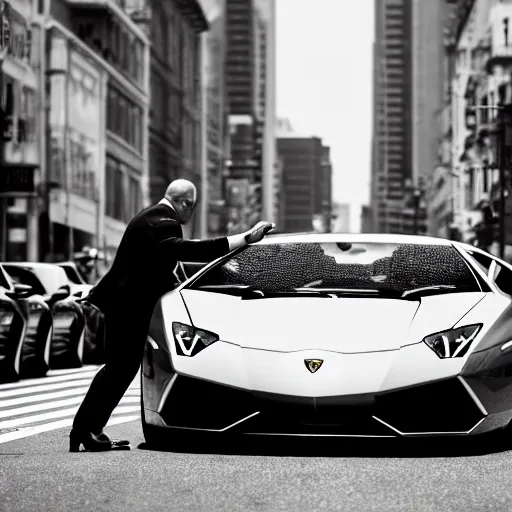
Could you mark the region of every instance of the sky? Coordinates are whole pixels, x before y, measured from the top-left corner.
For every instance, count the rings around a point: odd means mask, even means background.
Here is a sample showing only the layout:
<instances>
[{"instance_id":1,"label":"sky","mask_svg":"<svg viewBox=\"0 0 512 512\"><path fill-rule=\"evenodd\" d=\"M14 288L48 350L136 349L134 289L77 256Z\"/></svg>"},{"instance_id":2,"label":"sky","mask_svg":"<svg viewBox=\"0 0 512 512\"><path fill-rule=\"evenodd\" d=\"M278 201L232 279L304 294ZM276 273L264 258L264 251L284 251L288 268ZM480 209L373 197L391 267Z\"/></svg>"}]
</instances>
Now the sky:
<instances>
[{"instance_id":1,"label":"sky","mask_svg":"<svg viewBox=\"0 0 512 512\"><path fill-rule=\"evenodd\" d=\"M331 159L333 167L333 201L351 204L351 231L360 231L360 207L369 201L371 153L372 105L372 47L374 35L374 0L276 0L276 87L277 91L276 108L278 117L289 118L295 131L320 137L325 145L331 146Z\"/></svg>"}]
</instances>

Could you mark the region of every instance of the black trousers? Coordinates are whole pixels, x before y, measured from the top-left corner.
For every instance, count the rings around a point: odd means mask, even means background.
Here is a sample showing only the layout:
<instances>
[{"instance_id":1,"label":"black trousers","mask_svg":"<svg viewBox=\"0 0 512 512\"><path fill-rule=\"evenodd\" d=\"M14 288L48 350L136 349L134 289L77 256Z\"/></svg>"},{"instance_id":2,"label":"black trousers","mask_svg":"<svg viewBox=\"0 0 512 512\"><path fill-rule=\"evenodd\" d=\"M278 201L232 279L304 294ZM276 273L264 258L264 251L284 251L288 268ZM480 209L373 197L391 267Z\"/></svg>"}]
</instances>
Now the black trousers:
<instances>
[{"instance_id":1,"label":"black trousers","mask_svg":"<svg viewBox=\"0 0 512 512\"><path fill-rule=\"evenodd\" d=\"M105 327L105 343L106 363L98 372L94 378L86 395L75 416L73 423L73 428L98 434L103 430L113 412L138 372L141 364L144 346L147 336L152 311L146 307L136 309L133 304L124 306L119 303L114 309L107 310L104 315Z\"/></svg>"}]
</instances>

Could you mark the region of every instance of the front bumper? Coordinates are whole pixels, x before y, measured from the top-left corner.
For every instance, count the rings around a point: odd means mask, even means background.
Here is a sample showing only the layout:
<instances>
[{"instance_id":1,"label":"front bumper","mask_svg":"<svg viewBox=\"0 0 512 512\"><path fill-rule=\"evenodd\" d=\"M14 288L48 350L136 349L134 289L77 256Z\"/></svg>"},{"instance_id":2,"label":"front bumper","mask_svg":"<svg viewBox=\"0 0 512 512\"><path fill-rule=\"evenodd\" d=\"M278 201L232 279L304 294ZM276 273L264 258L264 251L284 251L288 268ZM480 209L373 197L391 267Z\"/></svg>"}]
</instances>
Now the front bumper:
<instances>
[{"instance_id":1,"label":"front bumper","mask_svg":"<svg viewBox=\"0 0 512 512\"><path fill-rule=\"evenodd\" d=\"M450 435L461 436L485 432L506 426L510 420L510 412L489 415L483 405L463 378L457 377L419 386L374 394L321 397L299 397L247 391L175 374L166 387L159 411L145 410L145 420L147 424L166 428L239 434L296 436L371 437L402 437Z\"/></svg>"}]
</instances>

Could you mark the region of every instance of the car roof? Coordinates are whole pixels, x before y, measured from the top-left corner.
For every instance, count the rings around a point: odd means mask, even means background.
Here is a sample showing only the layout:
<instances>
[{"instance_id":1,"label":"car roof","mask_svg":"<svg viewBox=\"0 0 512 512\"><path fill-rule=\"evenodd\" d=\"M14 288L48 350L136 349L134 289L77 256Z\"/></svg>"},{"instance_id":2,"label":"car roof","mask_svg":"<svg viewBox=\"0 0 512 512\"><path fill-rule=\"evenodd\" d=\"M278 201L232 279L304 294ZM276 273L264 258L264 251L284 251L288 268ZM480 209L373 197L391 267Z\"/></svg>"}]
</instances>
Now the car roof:
<instances>
[{"instance_id":1,"label":"car roof","mask_svg":"<svg viewBox=\"0 0 512 512\"><path fill-rule=\"evenodd\" d=\"M12 261L10 262L2 262L2 264L8 271L10 267L16 267L28 269L32 269L43 286L48 293L53 293L63 285L67 285L70 284L64 269L52 263L40 262L18 262Z\"/></svg>"},{"instance_id":2,"label":"car roof","mask_svg":"<svg viewBox=\"0 0 512 512\"><path fill-rule=\"evenodd\" d=\"M291 233L287 234L270 234L255 245L261 245L295 243L336 243L340 242L361 243L378 243L401 244L430 245L438 245L449 246L457 243L451 240L429 236L416 235L371 233Z\"/></svg>"}]
</instances>

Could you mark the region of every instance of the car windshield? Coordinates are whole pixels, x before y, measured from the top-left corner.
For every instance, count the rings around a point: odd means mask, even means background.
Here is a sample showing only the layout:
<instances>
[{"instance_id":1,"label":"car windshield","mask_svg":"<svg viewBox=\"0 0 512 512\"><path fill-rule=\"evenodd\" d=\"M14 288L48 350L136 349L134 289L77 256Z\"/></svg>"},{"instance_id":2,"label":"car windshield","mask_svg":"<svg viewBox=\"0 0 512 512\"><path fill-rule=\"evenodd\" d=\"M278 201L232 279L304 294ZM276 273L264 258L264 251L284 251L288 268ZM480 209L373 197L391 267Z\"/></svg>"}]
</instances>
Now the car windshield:
<instances>
[{"instance_id":1,"label":"car windshield","mask_svg":"<svg viewBox=\"0 0 512 512\"><path fill-rule=\"evenodd\" d=\"M384 243L341 243L281 243L250 245L207 271L189 286L193 289L205 289L227 293L232 289L241 288L260 291L264 294L281 293L311 293L366 294L399 296L416 293L423 294L476 291L482 291L471 269L454 247L446 245L392 244Z\"/></svg>"},{"instance_id":2,"label":"car windshield","mask_svg":"<svg viewBox=\"0 0 512 512\"><path fill-rule=\"evenodd\" d=\"M71 283L79 285L84 284L88 284L82 278L78 271L74 266L68 265L60 265L60 269L61 267L65 272L67 276L67 277Z\"/></svg>"},{"instance_id":3,"label":"car windshield","mask_svg":"<svg viewBox=\"0 0 512 512\"><path fill-rule=\"evenodd\" d=\"M32 286L35 292L42 295L55 293L61 287L69 284L69 281L64 270L58 266L50 265L32 266L24 266L8 263L3 266L9 274L21 283Z\"/></svg>"}]
</instances>

